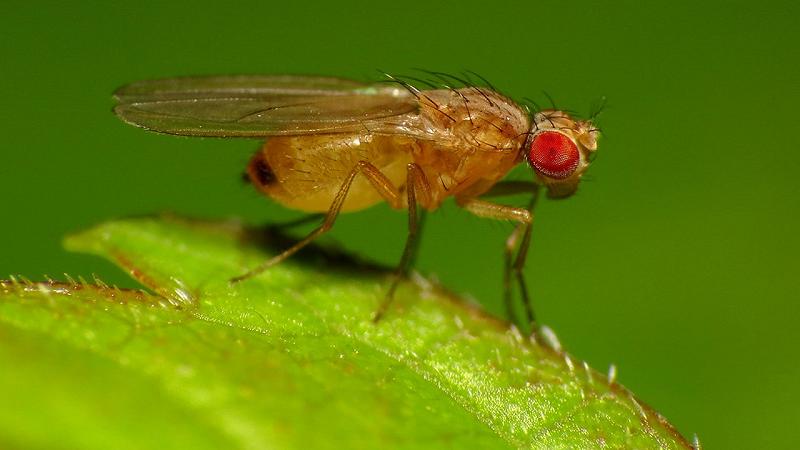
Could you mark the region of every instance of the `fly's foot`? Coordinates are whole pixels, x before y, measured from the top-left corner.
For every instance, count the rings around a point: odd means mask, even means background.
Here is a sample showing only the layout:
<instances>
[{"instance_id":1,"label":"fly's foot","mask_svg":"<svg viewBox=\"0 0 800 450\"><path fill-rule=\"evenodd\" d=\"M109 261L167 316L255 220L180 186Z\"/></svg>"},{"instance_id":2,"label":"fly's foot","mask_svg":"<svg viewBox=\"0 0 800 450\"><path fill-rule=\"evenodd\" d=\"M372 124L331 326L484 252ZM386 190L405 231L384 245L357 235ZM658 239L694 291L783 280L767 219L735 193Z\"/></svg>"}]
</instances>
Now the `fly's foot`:
<instances>
[{"instance_id":1,"label":"fly's foot","mask_svg":"<svg viewBox=\"0 0 800 450\"><path fill-rule=\"evenodd\" d=\"M393 301L395 292L402 278L400 274L395 274L391 285L386 295L374 313L372 319L372 323L376 324L381 320L387 311Z\"/></svg>"},{"instance_id":2,"label":"fly's foot","mask_svg":"<svg viewBox=\"0 0 800 450\"><path fill-rule=\"evenodd\" d=\"M282 255L278 255L259 266L241 275L232 278L228 281L232 285L234 285L251 278L262 273L279 262L283 260Z\"/></svg>"}]
</instances>

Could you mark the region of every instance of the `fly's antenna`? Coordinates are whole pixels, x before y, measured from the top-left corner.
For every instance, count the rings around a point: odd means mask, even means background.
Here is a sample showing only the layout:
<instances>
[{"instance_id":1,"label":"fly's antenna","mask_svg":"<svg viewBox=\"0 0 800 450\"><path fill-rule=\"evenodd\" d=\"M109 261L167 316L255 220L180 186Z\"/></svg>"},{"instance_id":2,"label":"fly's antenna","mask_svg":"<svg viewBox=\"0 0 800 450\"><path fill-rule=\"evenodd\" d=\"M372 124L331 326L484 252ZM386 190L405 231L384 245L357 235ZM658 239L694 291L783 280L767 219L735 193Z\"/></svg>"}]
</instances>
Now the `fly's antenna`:
<instances>
[{"instance_id":1,"label":"fly's antenna","mask_svg":"<svg viewBox=\"0 0 800 450\"><path fill-rule=\"evenodd\" d=\"M594 102L590 107L588 119L593 122L607 107L607 97L603 96Z\"/></svg>"},{"instance_id":2,"label":"fly's antenna","mask_svg":"<svg viewBox=\"0 0 800 450\"><path fill-rule=\"evenodd\" d=\"M389 82L396 83L402 86L407 90L419 100L420 98L420 90L409 83L403 80L393 76L388 73L381 71L380 72L388 79L380 81L385 82Z\"/></svg>"}]
</instances>

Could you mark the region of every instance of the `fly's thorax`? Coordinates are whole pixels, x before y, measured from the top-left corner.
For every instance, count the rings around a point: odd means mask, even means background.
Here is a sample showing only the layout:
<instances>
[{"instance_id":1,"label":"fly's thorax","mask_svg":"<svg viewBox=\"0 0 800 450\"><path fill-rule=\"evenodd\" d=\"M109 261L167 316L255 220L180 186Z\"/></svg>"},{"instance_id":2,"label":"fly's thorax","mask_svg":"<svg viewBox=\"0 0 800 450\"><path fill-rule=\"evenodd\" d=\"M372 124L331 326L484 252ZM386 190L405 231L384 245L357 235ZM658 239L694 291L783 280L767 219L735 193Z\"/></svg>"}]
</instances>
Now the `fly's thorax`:
<instances>
[{"instance_id":1,"label":"fly's thorax","mask_svg":"<svg viewBox=\"0 0 800 450\"><path fill-rule=\"evenodd\" d=\"M511 100L486 88L469 87L456 90L433 90L420 93L420 117L431 139L421 142L414 159L425 170L437 198L441 199L453 195L474 196L484 192L523 159L521 151L529 126L529 118L526 112Z\"/></svg>"},{"instance_id":2,"label":"fly's thorax","mask_svg":"<svg viewBox=\"0 0 800 450\"><path fill-rule=\"evenodd\" d=\"M567 198L576 192L580 179L588 168L594 153L597 149L597 141L600 131L589 121L574 120L567 112L552 110L544 110L535 114L527 140L523 146L525 158L533 169L538 182L547 187L549 198Z\"/></svg>"},{"instance_id":3,"label":"fly's thorax","mask_svg":"<svg viewBox=\"0 0 800 450\"><path fill-rule=\"evenodd\" d=\"M420 95L421 117L428 130L439 139L445 141L450 140L452 144L484 151L519 151L530 125L528 113L512 100L486 88L468 87L459 89L423 91Z\"/></svg>"}]
</instances>

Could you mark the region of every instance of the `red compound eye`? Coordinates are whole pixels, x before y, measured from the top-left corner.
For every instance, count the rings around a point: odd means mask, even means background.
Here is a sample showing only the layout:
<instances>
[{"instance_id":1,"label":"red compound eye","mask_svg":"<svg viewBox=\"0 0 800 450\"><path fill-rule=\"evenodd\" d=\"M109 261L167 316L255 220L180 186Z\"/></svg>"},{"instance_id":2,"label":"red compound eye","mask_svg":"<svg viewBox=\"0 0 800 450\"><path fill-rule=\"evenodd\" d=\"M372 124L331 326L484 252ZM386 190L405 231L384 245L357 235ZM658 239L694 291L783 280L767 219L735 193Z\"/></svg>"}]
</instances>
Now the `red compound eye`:
<instances>
[{"instance_id":1,"label":"red compound eye","mask_svg":"<svg viewBox=\"0 0 800 450\"><path fill-rule=\"evenodd\" d=\"M574 172L578 165L580 158L580 154L574 142L569 137L557 132L548 131L537 134L531 144L529 156L529 160L536 170L542 174L552 178L559 179L567 178Z\"/></svg>"}]
</instances>

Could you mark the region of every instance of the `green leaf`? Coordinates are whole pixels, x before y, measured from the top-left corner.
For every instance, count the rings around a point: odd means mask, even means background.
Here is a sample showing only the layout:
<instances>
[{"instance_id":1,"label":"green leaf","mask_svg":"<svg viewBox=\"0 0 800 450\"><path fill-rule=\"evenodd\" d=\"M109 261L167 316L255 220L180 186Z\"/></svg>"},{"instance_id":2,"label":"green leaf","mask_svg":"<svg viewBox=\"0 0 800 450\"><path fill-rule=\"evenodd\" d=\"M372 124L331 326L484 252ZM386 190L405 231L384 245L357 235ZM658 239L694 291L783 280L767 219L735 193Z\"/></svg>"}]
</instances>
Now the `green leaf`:
<instances>
[{"instance_id":1,"label":"green leaf","mask_svg":"<svg viewBox=\"0 0 800 450\"><path fill-rule=\"evenodd\" d=\"M0 448L193 448L289 449L588 448L594 447L685 448L690 445L661 417L619 385L539 338L535 341L421 278L402 283L387 316L376 325L370 319L388 286L389 272L317 250L309 251L233 287L227 280L264 260L276 241L256 243L235 224L201 224L172 219L144 218L107 223L67 239L67 248L108 257L142 283L149 291L120 290L103 284L11 281L0 284Z\"/></svg>"}]
</instances>

